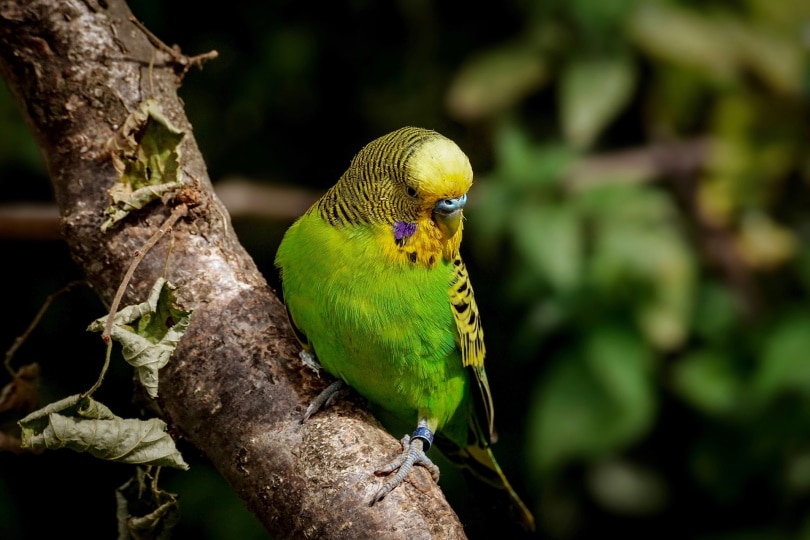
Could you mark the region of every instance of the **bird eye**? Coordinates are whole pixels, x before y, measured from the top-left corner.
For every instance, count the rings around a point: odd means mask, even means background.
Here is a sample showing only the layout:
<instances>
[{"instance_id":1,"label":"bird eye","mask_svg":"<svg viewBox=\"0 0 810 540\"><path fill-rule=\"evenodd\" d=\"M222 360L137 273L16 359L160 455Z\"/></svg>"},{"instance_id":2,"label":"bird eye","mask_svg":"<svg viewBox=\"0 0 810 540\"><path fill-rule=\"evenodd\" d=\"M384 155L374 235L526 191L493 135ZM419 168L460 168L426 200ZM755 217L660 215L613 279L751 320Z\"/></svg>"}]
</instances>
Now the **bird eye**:
<instances>
[{"instance_id":1,"label":"bird eye","mask_svg":"<svg viewBox=\"0 0 810 540\"><path fill-rule=\"evenodd\" d=\"M414 198L418 195L416 189L410 186L406 186L406 194L410 197Z\"/></svg>"}]
</instances>

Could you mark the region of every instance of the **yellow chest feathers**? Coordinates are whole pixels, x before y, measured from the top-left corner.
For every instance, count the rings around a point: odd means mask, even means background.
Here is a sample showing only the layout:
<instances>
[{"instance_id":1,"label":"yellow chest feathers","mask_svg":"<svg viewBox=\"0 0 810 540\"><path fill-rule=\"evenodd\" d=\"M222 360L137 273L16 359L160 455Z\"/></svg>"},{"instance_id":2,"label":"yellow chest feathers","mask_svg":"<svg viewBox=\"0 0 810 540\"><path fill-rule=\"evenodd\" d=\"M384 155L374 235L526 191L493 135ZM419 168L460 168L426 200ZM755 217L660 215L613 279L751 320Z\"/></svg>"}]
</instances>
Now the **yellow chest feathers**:
<instances>
[{"instance_id":1,"label":"yellow chest feathers","mask_svg":"<svg viewBox=\"0 0 810 540\"><path fill-rule=\"evenodd\" d=\"M443 258L448 261L452 261L457 254L462 236L462 225L453 237L447 238L431 219L427 218L410 223L397 222L393 225L381 225L377 228L376 237L386 257L399 263L410 265L417 265L433 269Z\"/></svg>"}]
</instances>

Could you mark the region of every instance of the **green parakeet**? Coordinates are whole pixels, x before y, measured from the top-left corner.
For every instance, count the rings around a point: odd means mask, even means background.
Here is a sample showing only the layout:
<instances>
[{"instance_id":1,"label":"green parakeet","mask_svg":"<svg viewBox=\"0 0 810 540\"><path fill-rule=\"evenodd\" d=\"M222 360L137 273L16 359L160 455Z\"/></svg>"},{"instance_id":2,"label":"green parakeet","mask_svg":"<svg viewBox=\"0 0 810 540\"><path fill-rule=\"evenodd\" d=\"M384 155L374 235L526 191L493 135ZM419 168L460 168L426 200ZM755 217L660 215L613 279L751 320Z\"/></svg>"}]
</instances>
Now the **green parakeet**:
<instances>
[{"instance_id":1,"label":"green parakeet","mask_svg":"<svg viewBox=\"0 0 810 540\"><path fill-rule=\"evenodd\" d=\"M377 474L397 473L375 495L377 502L399 484L416 464L425 466L438 481L438 469L425 454L434 441L446 456L494 485L507 490L525 527L534 528L533 518L500 469L488 445L495 440L492 397L484 368L485 349L481 322L466 268L459 254L463 225L463 211L473 175L469 160L454 142L433 131L408 126L376 139L361 149L339 181L287 230L275 257L291 322L305 350L315 355L322 368L339 380L320 395L306 413L307 419L345 384L396 417L417 425L413 436L403 438L403 453Z\"/></svg>"}]
</instances>

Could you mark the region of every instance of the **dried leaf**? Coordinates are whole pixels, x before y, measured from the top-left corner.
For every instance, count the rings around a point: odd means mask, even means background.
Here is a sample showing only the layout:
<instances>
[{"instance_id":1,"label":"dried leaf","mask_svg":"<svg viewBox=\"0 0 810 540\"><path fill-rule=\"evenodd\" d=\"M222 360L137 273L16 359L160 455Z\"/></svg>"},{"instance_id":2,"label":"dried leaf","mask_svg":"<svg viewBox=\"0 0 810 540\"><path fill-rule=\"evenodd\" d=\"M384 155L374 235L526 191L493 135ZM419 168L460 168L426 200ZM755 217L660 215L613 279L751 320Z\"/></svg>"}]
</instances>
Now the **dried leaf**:
<instances>
[{"instance_id":1,"label":"dried leaf","mask_svg":"<svg viewBox=\"0 0 810 540\"><path fill-rule=\"evenodd\" d=\"M104 231L127 216L132 211L142 208L152 201L159 199L165 194L182 186L182 181L179 174L179 146L186 132L176 129L163 114L157 102L152 99L147 99L127 118L119 132L108 141L107 146L110 151L113 164L119 175L118 182L108 191L114 203L105 210L109 217L100 228Z\"/></svg>"},{"instance_id":2,"label":"dried leaf","mask_svg":"<svg viewBox=\"0 0 810 540\"><path fill-rule=\"evenodd\" d=\"M4 413L12 410L18 414L17 418L27 414L36 409L39 405L40 400L39 391L39 367L37 363L33 363L21 367L16 373L12 381L7 384L0 393L0 413Z\"/></svg>"},{"instance_id":3,"label":"dried leaf","mask_svg":"<svg viewBox=\"0 0 810 540\"><path fill-rule=\"evenodd\" d=\"M155 485L152 477L139 467L136 471L136 475L116 490L118 529L119 533L118 540L142 539L161 540L171 538L172 530L179 520L179 504L177 495L158 489Z\"/></svg>"},{"instance_id":4,"label":"dried leaf","mask_svg":"<svg viewBox=\"0 0 810 540\"><path fill-rule=\"evenodd\" d=\"M32 363L21 367L17 370L12 381L5 386L0 393L0 451L7 451L17 454L27 451L21 447L21 434L17 420L37 409L40 403L39 386L39 367L37 363Z\"/></svg>"},{"instance_id":5,"label":"dried leaf","mask_svg":"<svg viewBox=\"0 0 810 540\"><path fill-rule=\"evenodd\" d=\"M175 298L174 287L163 278L159 278L155 283L146 302L125 307L115 314L110 336L122 345L122 353L126 361L135 368L138 379L152 399L158 396L158 371L165 366L188 327L191 312L178 309L174 307ZM89 325L88 331L103 331L107 320L106 316L98 319Z\"/></svg>"},{"instance_id":6,"label":"dried leaf","mask_svg":"<svg viewBox=\"0 0 810 540\"><path fill-rule=\"evenodd\" d=\"M66 448L79 452L87 452L95 457L116 462L176 467L184 470L188 468L170 436L166 431L166 423L156 418L147 420L125 419L115 416L109 408L90 398L74 395L48 405L22 419L19 424L22 429L22 447L34 449L55 449Z\"/></svg>"}]
</instances>

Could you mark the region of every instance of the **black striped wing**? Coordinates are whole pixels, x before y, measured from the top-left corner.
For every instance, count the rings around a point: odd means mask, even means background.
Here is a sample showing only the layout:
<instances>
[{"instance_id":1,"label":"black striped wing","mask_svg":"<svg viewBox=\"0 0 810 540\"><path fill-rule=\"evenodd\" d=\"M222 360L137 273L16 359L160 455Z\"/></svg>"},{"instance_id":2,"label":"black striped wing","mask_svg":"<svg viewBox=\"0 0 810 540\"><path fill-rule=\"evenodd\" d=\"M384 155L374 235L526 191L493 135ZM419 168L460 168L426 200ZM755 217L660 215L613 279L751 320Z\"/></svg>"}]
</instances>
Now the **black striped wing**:
<instances>
[{"instance_id":1,"label":"black striped wing","mask_svg":"<svg viewBox=\"0 0 810 540\"><path fill-rule=\"evenodd\" d=\"M470 367L478 387L483 416L482 421L486 436L489 442L494 442L496 437L494 427L494 410L492 397L484 368L485 348L481 321L466 267L461 258L458 254L453 262L454 268L454 277L449 294L458 332L458 340L464 366Z\"/></svg>"}]
</instances>

